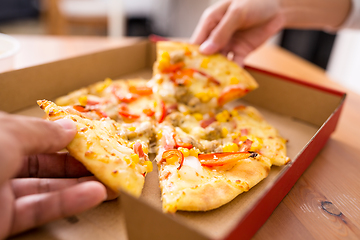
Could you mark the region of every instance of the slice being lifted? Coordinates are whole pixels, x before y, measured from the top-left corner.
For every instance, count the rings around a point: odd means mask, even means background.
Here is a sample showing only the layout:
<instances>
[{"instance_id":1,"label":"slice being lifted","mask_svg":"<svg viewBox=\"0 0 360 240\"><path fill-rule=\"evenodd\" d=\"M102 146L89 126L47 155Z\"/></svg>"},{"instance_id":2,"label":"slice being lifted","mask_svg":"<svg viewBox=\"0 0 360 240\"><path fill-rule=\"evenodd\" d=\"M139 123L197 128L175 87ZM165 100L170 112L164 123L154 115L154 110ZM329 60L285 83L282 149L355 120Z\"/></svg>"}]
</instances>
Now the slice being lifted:
<instances>
[{"instance_id":1,"label":"slice being lifted","mask_svg":"<svg viewBox=\"0 0 360 240\"><path fill-rule=\"evenodd\" d=\"M191 112L201 112L218 106L222 106L226 103L241 97L258 87L257 84L250 74L236 64L220 54L216 54L208 56L200 54L197 46L189 44L177 42L164 41L157 43L157 60L153 67L154 76L151 82L155 92L163 98L165 102L174 102L183 103L190 107Z\"/></svg>"},{"instance_id":2,"label":"slice being lifted","mask_svg":"<svg viewBox=\"0 0 360 240\"><path fill-rule=\"evenodd\" d=\"M103 183L115 191L123 190L136 197L140 196L144 183L145 175L152 170L152 164L143 150L148 148L140 140L132 143L120 137L120 133L123 127L111 119L93 120L86 117L71 107L60 107L50 101L42 100L37 102L41 108L46 112L48 120L69 119L75 122L77 129L77 133L74 140L66 147L70 154L78 160Z\"/></svg>"}]
</instances>

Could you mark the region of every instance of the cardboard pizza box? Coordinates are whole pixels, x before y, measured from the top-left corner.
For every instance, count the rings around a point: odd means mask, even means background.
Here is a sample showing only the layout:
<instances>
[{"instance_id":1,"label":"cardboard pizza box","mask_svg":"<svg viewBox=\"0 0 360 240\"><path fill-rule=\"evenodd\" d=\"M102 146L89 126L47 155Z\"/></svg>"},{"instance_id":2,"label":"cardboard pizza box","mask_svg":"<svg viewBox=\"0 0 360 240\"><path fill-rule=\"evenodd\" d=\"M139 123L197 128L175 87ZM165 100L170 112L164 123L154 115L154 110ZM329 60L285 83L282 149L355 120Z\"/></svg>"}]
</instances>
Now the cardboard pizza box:
<instances>
[{"instance_id":1,"label":"cardboard pizza box","mask_svg":"<svg viewBox=\"0 0 360 240\"><path fill-rule=\"evenodd\" d=\"M265 119L278 129L282 136L288 139L288 155L291 159L291 163L281 167L273 166L268 177L247 192L240 195L229 203L217 209L206 212L186 212L180 211L175 214L163 214L161 208L160 192L156 169L147 176L142 196L138 199L123 193L117 200L106 202L93 209L78 215L56 221L14 237L16 239L131 239L249 239L254 235L289 191L317 154L326 143L337 124L345 98L345 93L332 90L262 70L247 65L247 69L259 83L260 87L239 101L243 104L255 106L263 115ZM30 116L42 117L45 113L35 104L38 99L54 99L71 91L109 77L114 79L139 77L150 78L152 65L155 59L155 46L148 41L140 39L121 47L0 74L0 110Z\"/></svg>"}]
</instances>

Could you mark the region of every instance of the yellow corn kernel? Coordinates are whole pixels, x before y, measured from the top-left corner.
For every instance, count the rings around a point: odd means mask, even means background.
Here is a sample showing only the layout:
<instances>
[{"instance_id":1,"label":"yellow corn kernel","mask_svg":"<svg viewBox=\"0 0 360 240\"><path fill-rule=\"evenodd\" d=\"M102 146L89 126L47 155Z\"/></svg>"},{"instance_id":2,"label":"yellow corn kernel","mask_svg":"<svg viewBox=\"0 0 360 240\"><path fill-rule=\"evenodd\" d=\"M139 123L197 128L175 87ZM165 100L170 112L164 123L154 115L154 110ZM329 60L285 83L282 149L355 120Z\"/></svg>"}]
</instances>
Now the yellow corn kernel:
<instances>
[{"instance_id":1,"label":"yellow corn kernel","mask_svg":"<svg viewBox=\"0 0 360 240\"><path fill-rule=\"evenodd\" d=\"M112 80L110 78L106 78L103 82L96 85L95 89L97 92L101 92L106 88L112 83Z\"/></svg>"},{"instance_id":2,"label":"yellow corn kernel","mask_svg":"<svg viewBox=\"0 0 360 240\"><path fill-rule=\"evenodd\" d=\"M239 137L240 133L238 132L233 133L231 135L232 139L235 139Z\"/></svg>"},{"instance_id":3,"label":"yellow corn kernel","mask_svg":"<svg viewBox=\"0 0 360 240\"><path fill-rule=\"evenodd\" d=\"M230 84L239 84L240 83L239 79L233 76L233 77L230 78Z\"/></svg>"},{"instance_id":4,"label":"yellow corn kernel","mask_svg":"<svg viewBox=\"0 0 360 240\"><path fill-rule=\"evenodd\" d=\"M237 144L235 143L233 143L229 142L231 143L226 143L223 147L223 151L226 152L237 152L239 149Z\"/></svg>"},{"instance_id":5,"label":"yellow corn kernel","mask_svg":"<svg viewBox=\"0 0 360 240\"><path fill-rule=\"evenodd\" d=\"M226 110L225 110L221 112L216 115L215 117L218 122L227 122L230 118L230 113Z\"/></svg>"},{"instance_id":6,"label":"yellow corn kernel","mask_svg":"<svg viewBox=\"0 0 360 240\"><path fill-rule=\"evenodd\" d=\"M200 66L202 68L206 68L204 69L208 68L208 63L209 65L210 59L208 58L204 58L201 63Z\"/></svg>"},{"instance_id":7,"label":"yellow corn kernel","mask_svg":"<svg viewBox=\"0 0 360 240\"><path fill-rule=\"evenodd\" d=\"M131 142L129 146L131 148L133 148L135 143L136 142Z\"/></svg>"},{"instance_id":8,"label":"yellow corn kernel","mask_svg":"<svg viewBox=\"0 0 360 240\"><path fill-rule=\"evenodd\" d=\"M225 138L228 134L228 129L225 127L223 127L221 133L223 138Z\"/></svg>"},{"instance_id":9,"label":"yellow corn kernel","mask_svg":"<svg viewBox=\"0 0 360 240\"><path fill-rule=\"evenodd\" d=\"M146 167L146 172L148 173L153 171L153 165L151 161L145 161L144 164Z\"/></svg>"},{"instance_id":10,"label":"yellow corn kernel","mask_svg":"<svg viewBox=\"0 0 360 240\"><path fill-rule=\"evenodd\" d=\"M158 68L162 71L164 69L169 65L169 62L165 60L161 59L160 58Z\"/></svg>"},{"instance_id":11,"label":"yellow corn kernel","mask_svg":"<svg viewBox=\"0 0 360 240\"><path fill-rule=\"evenodd\" d=\"M251 146L250 151L255 151L261 149L263 145L263 140L261 138L257 137L251 137L251 139L253 142Z\"/></svg>"},{"instance_id":12,"label":"yellow corn kernel","mask_svg":"<svg viewBox=\"0 0 360 240\"><path fill-rule=\"evenodd\" d=\"M166 158L167 165L168 164L174 164L179 161L178 157L176 156L171 156L173 157Z\"/></svg>"},{"instance_id":13,"label":"yellow corn kernel","mask_svg":"<svg viewBox=\"0 0 360 240\"><path fill-rule=\"evenodd\" d=\"M203 119L203 115L199 113L195 113L191 115L198 121L201 121Z\"/></svg>"},{"instance_id":14,"label":"yellow corn kernel","mask_svg":"<svg viewBox=\"0 0 360 240\"><path fill-rule=\"evenodd\" d=\"M153 103L154 108L158 107L157 106L157 102L155 100Z\"/></svg>"},{"instance_id":15,"label":"yellow corn kernel","mask_svg":"<svg viewBox=\"0 0 360 240\"><path fill-rule=\"evenodd\" d=\"M238 114L239 116L238 111L234 110L230 110L232 111L230 112L232 116L238 116Z\"/></svg>"},{"instance_id":16,"label":"yellow corn kernel","mask_svg":"<svg viewBox=\"0 0 360 240\"><path fill-rule=\"evenodd\" d=\"M130 164L131 163L131 159L127 156L125 156L124 159L127 164Z\"/></svg>"},{"instance_id":17,"label":"yellow corn kernel","mask_svg":"<svg viewBox=\"0 0 360 240\"><path fill-rule=\"evenodd\" d=\"M136 127L132 127L134 126L126 128L130 131L135 131L136 129Z\"/></svg>"},{"instance_id":18,"label":"yellow corn kernel","mask_svg":"<svg viewBox=\"0 0 360 240\"><path fill-rule=\"evenodd\" d=\"M241 136L239 140L243 142L247 140L248 138L248 137L244 135L245 136Z\"/></svg>"},{"instance_id":19,"label":"yellow corn kernel","mask_svg":"<svg viewBox=\"0 0 360 240\"><path fill-rule=\"evenodd\" d=\"M170 59L170 55L167 51L163 51L165 52L162 52L161 56L161 60L167 60L169 63Z\"/></svg>"},{"instance_id":20,"label":"yellow corn kernel","mask_svg":"<svg viewBox=\"0 0 360 240\"><path fill-rule=\"evenodd\" d=\"M140 160L138 154L131 154L130 159L131 157L132 163L137 164L139 161Z\"/></svg>"},{"instance_id":21,"label":"yellow corn kernel","mask_svg":"<svg viewBox=\"0 0 360 240\"><path fill-rule=\"evenodd\" d=\"M194 95L196 96L196 97L200 99L200 101L204 102L205 103L210 101L211 99L211 97L209 93L207 92L200 92Z\"/></svg>"},{"instance_id":22,"label":"yellow corn kernel","mask_svg":"<svg viewBox=\"0 0 360 240\"><path fill-rule=\"evenodd\" d=\"M188 157L190 155L189 150L190 149L180 147L180 148L177 149L182 152L184 156L184 157Z\"/></svg>"},{"instance_id":23,"label":"yellow corn kernel","mask_svg":"<svg viewBox=\"0 0 360 240\"><path fill-rule=\"evenodd\" d=\"M80 104L80 105L85 106L87 103L87 96L85 95L81 96L80 96L78 100Z\"/></svg>"},{"instance_id":24,"label":"yellow corn kernel","mask_svg":"<svg viewBox=\"0 0 360 240\"><path fill-rule=\"evenodd\" d=\"M161 129L157 132L156 137L157 139L161 139L162 137L162 130Z\"/></svg>"},{"instance_id":25,"label":"yellow corn kernel","mask_svg":"<svg viewBox=\"0 0 360 240\"><path fill-rule=\"evenodd\" d=\"M185 55L187 56L191 56L192 54L192 53L188 47L186 46L184 47Z\"/></svg>"},{"instance_id":26,"label":"yellow corn kernel","mask_svg":"<svg viewBox=\"0 0 360 240\"><path fill-rule=\"evenodd\" d=\"M200 152L200 150L195 148L191 148L189 151L189 155L191 156L198 157L198 155Z\"/></svg>"}]
</instances>

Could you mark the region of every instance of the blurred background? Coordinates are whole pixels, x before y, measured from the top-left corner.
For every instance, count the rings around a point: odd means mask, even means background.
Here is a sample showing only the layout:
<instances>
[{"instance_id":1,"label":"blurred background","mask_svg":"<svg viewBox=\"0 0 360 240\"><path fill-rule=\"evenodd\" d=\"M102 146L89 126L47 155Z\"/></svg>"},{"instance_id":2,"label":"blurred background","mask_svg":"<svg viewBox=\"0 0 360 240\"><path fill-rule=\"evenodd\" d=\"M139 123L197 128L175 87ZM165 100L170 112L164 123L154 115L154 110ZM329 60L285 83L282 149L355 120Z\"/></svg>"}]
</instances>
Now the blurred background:
<instances>
[{"instance_id":1,"label":"blurred background","mask_svg":"<svg viewBox=\"0 0 360 240\"><path fill-rule=\"evenodd\" d=\"M167 37L177 37L186 38L190 37L203 11L217 0L96 0L0 0L0 32L11 35L16 34L80 35L103 36L117 37L124 36L147 36L151 34L155 34ZM326 70L332 79L360 93L360 32L355 30L343 30L335 34L321 31L296 30L288 29L279 34L269 41L270 44L277 44Z\"/></svg>"}]
</instances>

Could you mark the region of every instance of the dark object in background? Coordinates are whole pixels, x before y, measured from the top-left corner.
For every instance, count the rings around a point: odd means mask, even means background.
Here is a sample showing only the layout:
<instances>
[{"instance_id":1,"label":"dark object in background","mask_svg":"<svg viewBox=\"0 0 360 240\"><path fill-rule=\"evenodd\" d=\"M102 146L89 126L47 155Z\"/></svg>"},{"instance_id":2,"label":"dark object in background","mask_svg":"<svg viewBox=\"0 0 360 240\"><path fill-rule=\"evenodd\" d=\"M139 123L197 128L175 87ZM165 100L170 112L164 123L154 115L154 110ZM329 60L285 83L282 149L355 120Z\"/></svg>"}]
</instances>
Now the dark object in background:
<instances>
[{"instance_id":1,"label":"dark object in background","mask_svg":"<svg viewBox=\"0 0 360 240\"><path fill-rule=\"evenodd\" d=\"M35 18L39 16L39 1L37 0L0 0L0 22L4 22L14 20L26 18Z\"/></svg>"},{"instance_id":2,"label":"dark object in background","mask_svg":"<svg viewBox=\"0 0 360 240\"><path fill-rule=\"evenodd\" d=\"M326 69L328 62L332 49L336 36L336 34L332 34L326 33L322 31L308 30L296 30L288 29L283 31L282 39L280 45L286 49L307 60L321 67L321 68Z\"/></svg>"},{"instance_id":3,"label":"dark object in background","mask_svg":"<svg viewBox=\"0 0 360 240\"><path fill-rule=\"evenodd\" d=\"M153 30L152 23L151 19L144 17L128 17L127 20L127 24L126 35L129 36L148 36L154 33Z\"/></svg>"}]
</instances>

